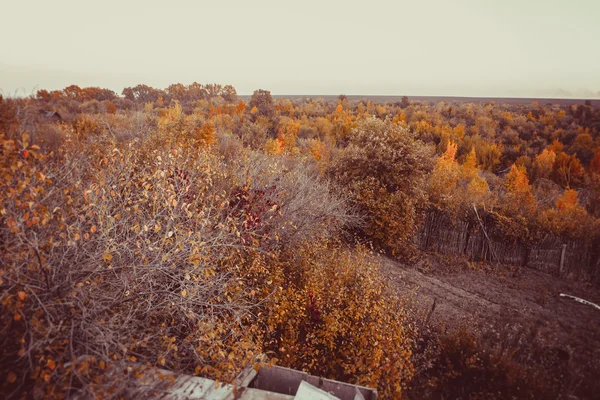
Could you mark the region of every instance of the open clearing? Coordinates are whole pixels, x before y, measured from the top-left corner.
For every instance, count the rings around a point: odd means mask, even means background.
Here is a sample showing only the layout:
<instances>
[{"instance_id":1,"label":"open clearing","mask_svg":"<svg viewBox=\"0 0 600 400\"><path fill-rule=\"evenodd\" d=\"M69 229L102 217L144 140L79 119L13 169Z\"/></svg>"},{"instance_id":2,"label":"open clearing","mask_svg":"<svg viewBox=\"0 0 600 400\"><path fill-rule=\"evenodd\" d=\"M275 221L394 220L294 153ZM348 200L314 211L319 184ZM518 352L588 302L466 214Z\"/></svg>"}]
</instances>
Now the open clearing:
<instances>
[{"instance_id":1,"label":"open clearing","mask_svg":"<svg viewBox=\"0 0 600 400\"><path fill-rule=\"evenodd\" d=\"M436 305L430 319L434 326L444 326L451 330L465 328L476 334L486 348L500 349L513 360L524 365L538 365L559 381L567 398L585 398L588 393L600 393L600 311L591 306L558 296L563 293L583 298L596 304L600 303L600 296L592 285L569 281L529 269L511 269L501 266L484 270L464 261L449 260L433 255L424 255L426 261L410 267L382 257L382 271L399 294L414 298L412 308L418 318L426 318L435 299ZM568 396L575 393L582 395L576 397Z\"/></svg>"}]
</instances>

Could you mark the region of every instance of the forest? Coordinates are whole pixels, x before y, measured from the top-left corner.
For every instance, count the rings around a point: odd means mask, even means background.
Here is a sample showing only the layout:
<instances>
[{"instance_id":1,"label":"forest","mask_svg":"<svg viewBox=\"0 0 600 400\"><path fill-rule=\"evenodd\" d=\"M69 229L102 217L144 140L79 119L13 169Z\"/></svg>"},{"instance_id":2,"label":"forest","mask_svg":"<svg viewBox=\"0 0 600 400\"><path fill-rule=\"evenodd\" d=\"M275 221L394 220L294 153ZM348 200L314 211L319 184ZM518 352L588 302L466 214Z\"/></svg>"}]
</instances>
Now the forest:
<instances>
[{"instance_id":1,"label":"forest","mask_svg":"<svg viewBox=\"0 0 600 400\"><path fill-rule=\"evenodd\" d=\"M446 329L414 311L412 293L396 290L379 268L381 257L412 266L428 257L418 240L430 216L444 217L451 227L465 224L486 235L488 256L464 263L511 271L525 266L502 263L490 241L530 249L551 238L585 248L587 264L563 279L577 280L597 293L600 276L600 109L591 105L466 103L415 101L405 97L396 102L317 98L275 98L265 89L243 98L230 84L173 84L163 90L141 84L116 93L106 88L71 86L56 91L40 90L28 97L0 97L0 228L0 398L66 398L78 394L109 399L123 397L130 379L142 378L147 369L157 367L230 382L240 370L264 354L268 362L309 372L314 375L377 388L380 398L503 398L592 398L598 389L597 372L585 368L571 376L508 350L491 348L470 331Z\"/></svg>"}]
</instances>

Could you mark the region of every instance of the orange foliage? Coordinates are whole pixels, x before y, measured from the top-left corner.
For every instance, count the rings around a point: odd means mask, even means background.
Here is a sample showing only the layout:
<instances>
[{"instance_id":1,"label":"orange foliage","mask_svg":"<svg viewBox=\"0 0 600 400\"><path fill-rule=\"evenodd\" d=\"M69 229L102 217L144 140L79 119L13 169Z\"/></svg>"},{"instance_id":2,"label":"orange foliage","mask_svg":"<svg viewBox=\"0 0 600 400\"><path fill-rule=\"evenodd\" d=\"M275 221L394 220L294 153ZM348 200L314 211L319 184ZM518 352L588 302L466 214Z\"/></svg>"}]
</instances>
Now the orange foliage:
<instances>
[{"instance_id":1,"label":"orange foliage","mask_svg":"<svg viewBox=\"0 0 600 400\"><path fill-rule=\"evenodd\" d=\"M533 197L532 190L525 167L521 166L517 166L513 164L505 179L505 186L507 193L507 198L504 204L505 208L511 213L521 215L533 212L536 205L535 197Z\"/></svg>"},{"instance_id":2,"label":"orange foliage","mask_svg":"<svg viewBox=\"0 0 600 400\"><path fill-rule=\"evenodd\" d=\"M385 286L379 274L378 264L369 260L369 253L360 247L355 254L325 244L305 246L284 265L284 288L281 294L281 302L272 310L269 322L269 331L273 332L269 348L278 354L279 361L282 365L297 368L318 376L348 380L353 383L378 388L382 398L399 398L413 374L411 359L410 331L405 322L404 313L397 299L384 295Z\"/></svg>"},{"instance_id":3,"label":"orange foliage","mask_svg":"<svg viewBox=\"0 0 600 400\"><path fill-rule=\"evenodd\" d=\"M578 195L577 190L569 189L564 192L562 196L557 199L556 206L558 210L563 212L573 210L578 204Z\"/></svg>"},{"instance_id":4,"label":"orange foliage","mask_svg":"<svg viewBox=\"0 0 600 400\"><path fill-rule=\"evenodd\" d=\"M597 147L594 153L594 157L591 162L590 165L590 170L594 173L600 175L600 147Z\"/></svg>"},{"instance_id":5,"label":"orange foliage","mask_svg":"<svg viewBox=\"0 0 600 400\"><path fill-rule=\"evenodd\" d=\"M201 128L196 128L193 135L198 145L203 146L208 146L216 143L216 132L213 123L209 122L204 124Z\"/></svg>"},{"instance_id":6,"label":"orange foliage","mask_svg":"<svg viewBox=\"0 0 600 400\"><path fill-rule=\"evenodd\" d=\"M556 154L554 150L544 149L540 154L536 156L534 163L534 169L535 167L537 177L547 178L549 177L553 167L556 159Z\"/></svg>"},{"instance_id":7,"label":"orange foliage","mask_svg":"<svg viewBox=\"0 0 600 400\"><path fill-rule=\"evenodd\" d=\"M115 114L117 110L115 104L109 101L106 105L106 112L109 114Z\"/></svg>"},{"instance_id":8,"label":"orange foliage","mask_svg":"<svg viewBox=\"0 0 600 400\"><path fill-rule=\"evenodd\" d=\"M569 188L573 185L577 185L582 183L585 171L576 155L570 155L560 152L557 156L554 163L552 173L552 178L559 184L565 188Z\"/></svg>"}]
</instances>

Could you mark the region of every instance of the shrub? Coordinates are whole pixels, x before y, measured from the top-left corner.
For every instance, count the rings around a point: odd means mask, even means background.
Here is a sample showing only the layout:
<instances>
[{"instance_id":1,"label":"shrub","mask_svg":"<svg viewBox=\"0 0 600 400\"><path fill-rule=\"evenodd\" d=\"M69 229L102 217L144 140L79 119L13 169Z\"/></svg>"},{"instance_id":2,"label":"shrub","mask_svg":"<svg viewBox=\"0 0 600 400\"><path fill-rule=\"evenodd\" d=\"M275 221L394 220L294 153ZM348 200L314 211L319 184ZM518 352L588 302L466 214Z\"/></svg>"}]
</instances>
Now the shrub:
<instances>
[{"instance_id":1,"label":"shrub","mask_svg":"<svg viewBox=\"0 0 600 400\"><path fill-rule=\"evenodd\" d=\"M413 247L413 237L421 215L427 203L426 179L431 167L431 148L415 138L414 134L407 129L392 122L369 118L358 123L357 127L350 133L348 145L333 157L328 173L332 180L338 182L348 190L356 204L366 217L365 233L377 243L399 255L408 255Z\"/></svg>"},{"instance_id":2,"label":"shrub","mask_svg":"<svg viewBox=\"0 0 600 400\"><path fill-rule=\"evenodd\" d=\"M284 166L282 161L240 154L239 162L227 164L213 148L191 148L187 135L165 139L166 130L154 128L149 135L136 134L121 142L104 130L98 131L94 143L68 129L62 149L53 156L44 156L25 134L19 141L0 137L2 187L0 200L1 316L2 320L0 366L11 375L0 385L0 393L7 395L14 392L38 398L60 397L78 392L99 396L117 393L128 381L121 376L124 367L143 375L143 366L155 366L229 381L262 350L265 313L256 312L260 306L272 305L276 298L274 259L284 245L291 249L300 240L325 236L349 222L347 208L315 174L300 166ZM86 115L86 125L98 122Z\"/></svg>"},{"instance_id":3,"label":"shrub","mask_svg":"<svg viewBox=\"0 0 600 400\"><path fill-rule=\"evenodd\" d=\"M381 398L399 398L413 375L411 359L411 332L398 299L387 293L376 260L362 247L356 252L344 249L334 242L323 241L319 242L310 241L293 253L284 253L281 275L274 284L281 285L280 297L270 312L266 337L266 349L276 355L279 364L306 371L315 375L378 388Z\"/></svg>"},{"instance_id":4,"label":"shrub","mask_svg":"<svg viewBox=\"0 0 600 400\"><path fill-rule=\"evenodd\" d=\"M452 399L504 399L511 398L525 399L554 398L556 394L555 389L542 374L531 367L515 361L511 355L511 351L519 351L513 348L505 349L506 344L502 343L500 350L487 347L469 330L463 327L455 331L447 331L443 332L424 329L419 340L419 345L414 358L416 365L415 377L408 392L409 398Z\"/></svg>"}]
</instances>

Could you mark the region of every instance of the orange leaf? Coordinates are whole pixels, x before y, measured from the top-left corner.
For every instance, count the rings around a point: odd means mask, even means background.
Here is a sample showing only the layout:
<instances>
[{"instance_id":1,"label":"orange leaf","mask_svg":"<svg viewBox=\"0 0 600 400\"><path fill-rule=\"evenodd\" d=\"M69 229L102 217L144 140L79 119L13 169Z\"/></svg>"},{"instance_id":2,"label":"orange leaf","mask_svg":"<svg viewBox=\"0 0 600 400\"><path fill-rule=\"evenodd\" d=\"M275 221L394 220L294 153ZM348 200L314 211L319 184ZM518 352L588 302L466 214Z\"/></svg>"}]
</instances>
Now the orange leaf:
<instances>
[{"instance_id":1,"label":"orange leaf","mask_svg":"<svg viewBox=\"0 0 600 400\"><path fill-rule=\"evenodd\" d=\"M18 298L22 301L24 301L26 297L26 293L22 291L19 291L18 294Z\"/></svg>"},{"instance_id":2,"label":"orange leaf","mask_svg":"<svg viewBox=\"0 0 600 400\"><path fill-rule=\"evenodd\" d=\"M14 321L19 321L23 318L22 317L20 313L16 313L14 316Z\"/></svg>"},{"instance_id":3,"label":"orange leaf","mask_svg":"<svg viewBox=\"0 0 600 400\"><path fill-rule=\"evenodd\" d=\"M11 372L7 374L7 382L12 383L14 383L16 381L17 377L15 373Z\"/></svg>"},{"instance_id":4,"label":"orange leaf","mask_svg":"<svg viewBox=\"0 0 600 400\"><path fill-rule=\"evenodd\" d=\"M90 229L90 233L95 233L97 229L96 225L93 225Z\"/></svg>"},{"instance_id":5,"label":"orange leaf","mask_svg":"<svg viewBox=\"0 0 600 400\"><path fill-rule=\"evenodd\" d=\"M56 365L54 360L50 359L49 358L47 362L47 366L52 372L55 369Z\"/></svg>"}]
</instances>

